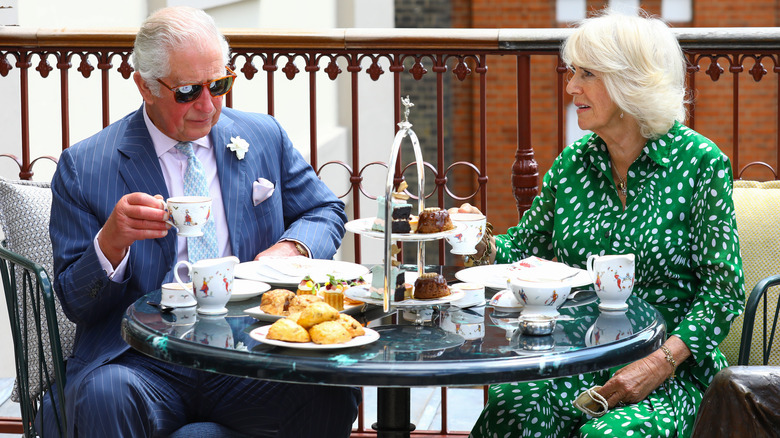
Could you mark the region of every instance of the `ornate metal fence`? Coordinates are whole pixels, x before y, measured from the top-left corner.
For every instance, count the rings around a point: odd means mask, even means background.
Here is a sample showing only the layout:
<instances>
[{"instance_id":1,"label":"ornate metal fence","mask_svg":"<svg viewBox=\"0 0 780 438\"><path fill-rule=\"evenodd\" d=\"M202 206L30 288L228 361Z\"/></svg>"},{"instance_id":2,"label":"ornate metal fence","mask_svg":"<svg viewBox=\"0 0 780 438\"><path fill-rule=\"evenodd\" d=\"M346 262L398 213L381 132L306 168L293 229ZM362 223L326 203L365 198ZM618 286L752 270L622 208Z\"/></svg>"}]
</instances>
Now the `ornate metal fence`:
<instances>
[{"instance_id":1,"label":"ornate metal fence","mask_svg":"<svg viewBox=\"0 0 780 438\"><path fill-rule=\"evenodd\" d=\"M435 176L429 194L439 206L470 200L498 219L498 230L514 224L538 191L538 180L567 142L565 73L557 54L561 42L568 34L568 29L388 29L382 30L336 29L306 33L225 31L233 51L230 64L243 80L261 84L267 113L277 113L277 89L285 81L304 88L297 117L307 118L310 162L320 175L335 168L344 173L347 189L338 195L348 201L352 218L360 217L361 202L375 197L364 185L366 172L375 166L386 166L386 157L378 156L365 144L361 129L377 108L390 110L389 131L402 119L400 100L413 89L426 97L416 102L430 110L414 122L430 132L426 168ZM754 179L777 179L780 166L780 98L780 28L686 29L675 30L689 59L689 87L695 100L689 111L688 125L712 138L732 159L736 176ZM50 30L0 27L0 91L6 112L18 105L17 122L5 122L0 158L16 163L19 178L31 179L39 161L57 161L57 153L32 155L38 145L31 144L31 121L44 116L31 110L31 75L58 82L47 105L59 105L59 120L45 120L48 129L60 131L61 150L73 143L71 128L77 118L86 117L78 108L99 105L100 127L125 114L110 114L116 83L130 80L133 70L130 61L134 31ZM324 83L340 83L337 99L347 134L346 146L335 159L321 160L320 118L333 108L321 108L320 91ZM89 102L71 94L73 79L99 81L99 98ZM392 91L387 99L365 102L360 98L371 83L385 83ZM439 434L448 434L445 391L442 396L444 415ZM395 179L400 180L410 163L399 160ZM354 241L355 262L362 261L360 238ZM234 89L225 102L232 107L238 98ZM444 244L439 247L439 261L445 261ZM361 420L359 433L367 432Z\"/></svg>"}]
</instances>

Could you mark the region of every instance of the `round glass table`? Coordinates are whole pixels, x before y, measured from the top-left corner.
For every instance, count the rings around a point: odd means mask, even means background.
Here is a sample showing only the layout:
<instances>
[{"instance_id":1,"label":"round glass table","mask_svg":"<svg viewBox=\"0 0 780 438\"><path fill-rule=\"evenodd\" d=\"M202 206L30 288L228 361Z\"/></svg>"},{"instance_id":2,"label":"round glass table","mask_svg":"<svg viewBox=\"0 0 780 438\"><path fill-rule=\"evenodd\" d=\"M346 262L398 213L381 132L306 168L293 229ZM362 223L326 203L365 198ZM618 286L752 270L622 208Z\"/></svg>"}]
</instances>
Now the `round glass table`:
<instances>
[{"instance_id":1,"label":"round glass table","mask_svg":"<svg viewBox=\"0 0 780 438\"><path fill-rule=\"evenodd\" d=\"M496 309L484 306L461 309L454 306L430 309L426 314L428 320L422 325L411 323L421 316L402 311L385 313L378 306L364 305L349 312L380 335L376 341L357 347L329 350L287 348L264 344L249 335L252 330L270 323L248 316L243 310L259 305L260 297L228 304L229 314L217 317L197 315L193 308L162 312L152 304L159 303L160 292L156 291L138 300L127 309L122 325L122 337L135 349L164 361L224 374L286 382L329 385L378 387L378 434L385 437L409 436L409 388L420 386L469 386L532 380L590 372L628 363L643 357L660 347L665 338L666 326L662 316L654 307L637 297L631 297L626 311L599 311L597 297L586 292L564 303L554 331L548 336L530 336L518 329L518 313L513 309Z\"/></svg>"}]
</instances>

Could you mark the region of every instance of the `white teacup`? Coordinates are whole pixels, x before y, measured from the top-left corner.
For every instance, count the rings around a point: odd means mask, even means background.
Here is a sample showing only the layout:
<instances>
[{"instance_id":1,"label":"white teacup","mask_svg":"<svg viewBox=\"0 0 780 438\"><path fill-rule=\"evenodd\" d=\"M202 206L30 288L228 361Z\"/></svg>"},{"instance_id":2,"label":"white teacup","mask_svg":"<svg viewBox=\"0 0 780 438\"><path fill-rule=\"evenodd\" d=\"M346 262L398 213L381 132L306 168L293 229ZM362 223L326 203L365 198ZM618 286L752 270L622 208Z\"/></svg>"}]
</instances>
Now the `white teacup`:
<instances>
[{"instance_id":1,"label":"white teacup","mask_svg":"<svg viewBox=\"0 0 780 438\"><path fill-rule=\"evenodd\" d=\"M558 308L563 304L570 294L571 288L570 284L563 282L536 282L519 280L515 278L511 280L510 285L512 291L517 301L523 304L522 315L538 315L555 316L559 315Z\"/></svg>"},{"instance_id":2,"label":"white teacup","mask_svg":"<svg viewBox=\"0 0 780 438\"><path fill-rule=\"evenodd\" d=\"M451 303L452 306L463 308L485 304L485 287L482 285L474 283L457 283L452 286L452 292L459 291L464 292L464 297Z\"/></svg>"},{"instance_id":3,"label":"white teacup","mask_svg":"<svg viewBox=\"0 0 780 438\"><path fill-rule=\"evenodd\" d=\"M186 265L192 282L190 291L197 302L197 310L198 314L217 315L227 313L226 305L231 296L234 277L234 266L239 263L239 259L233 256L214 259L204 259L192 264L184 260L177 263L174 269L175 278L183 288L187 285L179 276L178 270L180 265Z\"/></svg>"},{"instance_id":4,"label":"white teacup","mask_svg":"<svg viewBox=\"0 0 780 438\"><path fill-rule=\"evenodd\" d=\"M626 302L633 289L635 277L635 258L634 254L598 256L594 254L587 259L587 269L593 283L595 290L600 301L599 308L609 310L622 310L628 307Z\"/></svg>"},{"instance_id":5,"label":"white teacup","mask_svg":"<svg viewBox=\"0 0 780 438\"><path fill-rule=\"evenodd\" d=\"M189 307L194 306L198 303L191 293L192 289L192 284L187 282L184 286L178 283L166 283L161 286L161 305L177 308L180 307Z\"/></svg>"},{"instance_id":6,"label":"white teacup","mask_svg":"<svg viewBox=\"0 0 780 438\"><path fill-rule=\"evenodd\" d=\"M211 197L197 196L182 196L168 198L166 208L169 213L169 223L177 228L179 237L197 237L203 235L203 228L208 221L210 216L212 201Z\"/></svg>"},{"instance_id":7,"label":"white teacup","mask_svg":"<svg viewBox=\"0 0 780 438\"><path fill-rule=\"evenodd\" d=\"M448 235L446 239L452 247L451 253L458 255L472 255L476 253L476 246L483 237L486 224L486 218L484 215L475 213L454 213L449 216L455 226L461 225L461 231L455 234Z\"/></svg>"}]
</instances>

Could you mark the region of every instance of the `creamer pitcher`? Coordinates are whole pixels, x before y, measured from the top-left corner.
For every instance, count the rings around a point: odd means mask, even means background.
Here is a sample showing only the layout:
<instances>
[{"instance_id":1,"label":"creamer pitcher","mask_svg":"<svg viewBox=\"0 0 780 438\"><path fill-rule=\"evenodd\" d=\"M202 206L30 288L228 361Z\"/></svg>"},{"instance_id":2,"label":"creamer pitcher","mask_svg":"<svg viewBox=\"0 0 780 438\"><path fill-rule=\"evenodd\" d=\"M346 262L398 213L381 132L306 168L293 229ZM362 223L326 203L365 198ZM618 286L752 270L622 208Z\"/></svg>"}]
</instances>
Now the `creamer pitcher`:
<instances>
[{"instance_id":1,"label":"creamer pitcher","mask_svg":"<svg viewBox=\"0 0 780 438\"><path fill-rule=\"evenodd\" d=\"M197 301L197 313L214 315L227 313L226 305L232 294L235 266L241 261L236 256L200 260L193 264L187 261L179 261L174 268L175 279L185 288L187 284L181 280L178 273L179 265L186 265L192 282L190 291Z\"/></svg>"},{"instance_id":2,"label":"creamer pitcher","mask_svg":"<svg viewBox=\"0 0 780 438\"><path fill-rule=\"evenodd\" d=\"M626 302L633 289L635 277L635 254L611 255L598 256L594 254L587 259L587 270L592 280L597 294L600 300L599 308L610 310L620 310L628 308Z\"/></svg>"}]
</instances>

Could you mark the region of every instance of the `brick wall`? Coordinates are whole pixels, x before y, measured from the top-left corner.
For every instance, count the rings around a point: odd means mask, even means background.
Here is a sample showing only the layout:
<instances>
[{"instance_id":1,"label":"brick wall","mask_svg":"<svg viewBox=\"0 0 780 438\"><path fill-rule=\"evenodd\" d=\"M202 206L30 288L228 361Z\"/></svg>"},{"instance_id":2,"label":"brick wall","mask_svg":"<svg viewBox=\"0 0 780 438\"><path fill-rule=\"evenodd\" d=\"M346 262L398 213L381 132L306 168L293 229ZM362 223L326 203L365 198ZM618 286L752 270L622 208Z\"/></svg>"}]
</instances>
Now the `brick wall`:
<instances>
[{"instance_id":1,"label":"brick wall","mask_svg":"<svg viewBox=\"0 0 780 438\"><path fill-rule=\"evenodd\" d=\"M516 58L508 56L490 60L488 74L487 106L489 125L487 129L488 160L486 164L489 181L487 198L490 220L499 234L518 222L517 208L511 189L511 169L518 143L517 127ZM453 0L453 27L494 28L537 28L556 27L554 1L470 0ZM540 57L532 61L532 123L534 127L532 142L539 167L540 177L549 167L557 152L556 119L555 115L556 88L555 57ZM458 152L457 159L479 162L479 139L478 84L474 82L472 90L459 90L456 94L456 105L462 109L456 114L464 120L456 122L455 147ZM454 185L460 193L471 193L475 188L476 180L463 178ZM472 203L479 205L481 199L475 198ZM470 114L463 114L467 109L471 109Z\"/></svg>"},{"instance_id":2,"label":"brick wall","mask_svg":"<svg viewBox=\"0 0 780 438\"><path fill-rule=\"evenodd\" d=\"M420 141L423 159L436 165L437 161L437 75L433 70L433 62L429 57L419 60L428 72L419 80L415 80L408 71L414 64L414 59L409 58L404 64L407 71L402 73L401 82L401 96L409 95L414 105L410 117L414 131ZM451 9L450 0L398 0L395 5L395 22L397 28L451 28ZM443 137L445 154L444 160L445 164L452 162L453 145L452 140L453 109L452 94L446 91L452 88L452 75L446 73L442 75L444 92L443 99ZM411 167L404 173L412 193L417 193L417 181L415 168ZM411 149L406 142L402 147L402 161L404 165L415 160ZM435 188L435 176L430 170L426 170L426 193L430 194ZM426 206L441 206L436 195L426 200Z\"/></svg>"},{"instance_id":3,"label":"brick wall","mask_svg":"<svg viewBox=\"0 0 780 438\"><path fill-rule=\"evenodd\" d=\"M487 202L491 220L499 234L518 222L516 207L511 190L511 167L517 145L517 123L515 57L489 60L487 100L490 124L487 128L489 189ZM449 20L453 28L548 28L568 25L555 22L555 0L441 0L435 1L413 0L396 0L396 9L411 15L409 24L400 27L436 27L431 24L424 26L412 25L412 20L436 20L422 15L435 15L449 4L449 12L443 12L436 25L443 25ZM742 104L739 113L740 162L764 161L774 166L777 160L777 90L778 74L773 72L774 64L765 62L764 67L770 72L757 84L747 71L740 73L739 91ZM720 61L725 72L716 83L702 72L696 74L695 119L694 128L713 140L731 157L734 142L732 105L733 93L733 78L728 65ZM554 58L545 59L541 57L532 63L532 123L534 127L532 142L539 167L540 181L557 154L556 81ZM693 22L673 24L682 27L777 26L780 21L779 0L693 0ZM446 139L448 147L451 141L454 156L445 158L445 164L462 159L479 164L478 76L473 74L463 84L455 84L451 105L444 103L451 113L452 123L445 122L452 135ZM449 186L461 196L475 191L476 179L472 172L451 172ZM661 16L661 0L649 0L641 2L641 7L652 14ZM743 176L752 179L772 179L771 172L754 167ZM587 0L587 11L601 10L609 2L596 0ZM425 96L426 104L419 99L420 106L435 105L434 97ZM415 128L420 122L418 112L415 116ZM477 196L471 202L478 205L481 201ZM426 159L435 161L435 157L426 154ZM753 66L749 61L746 70Z\"/></svg>"},{"instance_id":4,"label":"brick wall","mask_svg":"<svg viewBox=\"0 0 780 438\"><path fill-rule=\"evenodd\" d=\"M739 93L742 104L739 113L739 124L740 162L763 161L775 166L777 162L777 88L778 74L773 72L774 65L771 61L763 64L768 73L758 84L747 72L754 64L747 61L745 71L739 74ZM721 60L720 65L725 71L718 82L713 82L707 75L698 74L696 86L700 91L696 97L695 128L718 144L729 156L733 155L734 136L732 131L733 117L731 109L734 94L733 74L729 73L729 65ZM737 2L722 0L694 1L692 27L773 27L778 25L778 2L773 0L744 0ZM771 172L756 167L749 170L742 176L747 179L773 179Z\"/></svg>"}]
</instances>

